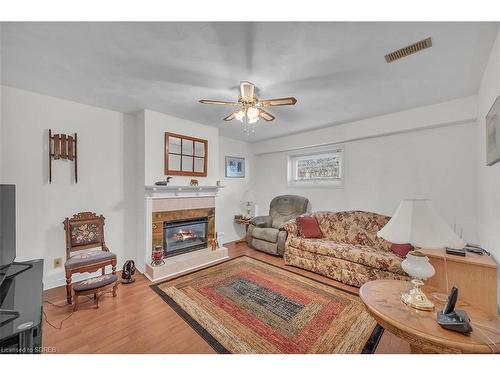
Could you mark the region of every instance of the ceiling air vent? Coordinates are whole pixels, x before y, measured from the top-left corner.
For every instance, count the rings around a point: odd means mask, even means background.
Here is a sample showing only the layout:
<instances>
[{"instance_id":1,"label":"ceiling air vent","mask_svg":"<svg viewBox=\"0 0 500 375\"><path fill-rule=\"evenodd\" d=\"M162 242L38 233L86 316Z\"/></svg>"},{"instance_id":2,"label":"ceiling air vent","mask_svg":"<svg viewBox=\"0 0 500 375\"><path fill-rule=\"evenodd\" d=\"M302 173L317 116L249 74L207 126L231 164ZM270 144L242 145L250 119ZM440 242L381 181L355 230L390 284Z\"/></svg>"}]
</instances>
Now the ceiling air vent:
<instances>
[{"instance_id":1,"label":"ceiling air vent","mask_svg":"<svg viewBox=\"0 0 500 375\"><path fill-rule=\"evenodd\" d=\"M394 61L415 53L432 46L432 41L430 37L428 38L417 42L385 55L385 59L388 64Z\"/></svg>"}]
</instances>

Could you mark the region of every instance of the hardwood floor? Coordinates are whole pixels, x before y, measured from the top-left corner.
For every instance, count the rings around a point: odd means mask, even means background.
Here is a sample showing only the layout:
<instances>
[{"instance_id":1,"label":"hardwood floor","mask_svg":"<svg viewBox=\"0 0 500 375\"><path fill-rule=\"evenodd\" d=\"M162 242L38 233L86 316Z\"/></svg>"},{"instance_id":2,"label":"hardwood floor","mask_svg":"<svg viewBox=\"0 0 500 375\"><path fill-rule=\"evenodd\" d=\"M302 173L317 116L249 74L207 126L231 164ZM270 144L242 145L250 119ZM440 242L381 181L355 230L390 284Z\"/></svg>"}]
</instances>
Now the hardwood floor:
<instances>
[{"instance_id":1,"label":"hardwood floor","mask_svg":"<svg viewBox=\"0 0 500 375\"><path fill-rule=\"evenodd\" d=\"M54 347L56 353L215 353L212 348L149 287L151 283L144 275L135 274L136 282L132 284L119 286L117 297L113 298L110 294L106 294L99 303L99 309L95 309L91 301L85 302L83 297L79 310L68 318L73 308L66 304L65 286L44 291L44 299L63 307L52 306L48 303L43 304L48 320L56 327L65 318L62 329L55 329L44 321L43 328L43 343L45 347ZM247 255L302 274L343 289L357 292L357 289L316 274L285 265L283 259L250 249L246 244L231 243L227 245L230 257ZM410 345L385 331L375 353L410 353Z\"/></svg>"}]
</instances>

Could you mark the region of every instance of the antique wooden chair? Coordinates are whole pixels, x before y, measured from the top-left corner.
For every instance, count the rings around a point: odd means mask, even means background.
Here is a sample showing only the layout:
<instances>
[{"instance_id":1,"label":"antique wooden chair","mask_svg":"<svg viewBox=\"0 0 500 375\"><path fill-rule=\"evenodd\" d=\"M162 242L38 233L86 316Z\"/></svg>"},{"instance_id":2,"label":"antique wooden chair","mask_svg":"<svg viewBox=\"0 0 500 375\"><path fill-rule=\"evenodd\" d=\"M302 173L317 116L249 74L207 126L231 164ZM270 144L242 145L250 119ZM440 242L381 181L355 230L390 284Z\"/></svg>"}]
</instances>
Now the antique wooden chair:
<instances>
[{"instance_id":1,"label":"antique wooden chair","mask_svg":"<svg viewBox=\"0 0 500 375\"><path fill-rule=\"evenodd\" d=\"M72 275L76 273L94 272L102 268L102 275L105 275L105 266L112 265L112 274L116 275L116 265L117 259L115 254L109 251L105 243L104 236L104 224L105 218L101 215L97 216L94 212L81 212L70 218L66 218L63 223L66 233L66 259L65 266L66 280L67 302L72 304Z\"/></svg>"}]
</instances>

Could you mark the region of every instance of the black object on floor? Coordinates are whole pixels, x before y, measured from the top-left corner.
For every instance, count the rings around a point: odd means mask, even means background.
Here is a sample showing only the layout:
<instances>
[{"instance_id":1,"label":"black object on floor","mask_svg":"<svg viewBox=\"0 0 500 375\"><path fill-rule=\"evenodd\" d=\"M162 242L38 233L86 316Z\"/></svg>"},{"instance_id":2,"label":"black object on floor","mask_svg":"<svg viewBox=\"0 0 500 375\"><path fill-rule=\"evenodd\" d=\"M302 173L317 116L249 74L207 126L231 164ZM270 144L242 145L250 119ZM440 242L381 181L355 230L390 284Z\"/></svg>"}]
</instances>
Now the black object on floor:
<instances>
[{"instance_id":1,"label":"black object on floor","mask_svg":"<svg viewBox=\"0 0 500 375\"><path fill-rule=\"evenodd\" d=\"M130 260L126 261L122 269L121 283L124 284L129 284L134 282L136 280L132 277L135 273L135 264L133 260Z\"/></svg>"}]
</instances>

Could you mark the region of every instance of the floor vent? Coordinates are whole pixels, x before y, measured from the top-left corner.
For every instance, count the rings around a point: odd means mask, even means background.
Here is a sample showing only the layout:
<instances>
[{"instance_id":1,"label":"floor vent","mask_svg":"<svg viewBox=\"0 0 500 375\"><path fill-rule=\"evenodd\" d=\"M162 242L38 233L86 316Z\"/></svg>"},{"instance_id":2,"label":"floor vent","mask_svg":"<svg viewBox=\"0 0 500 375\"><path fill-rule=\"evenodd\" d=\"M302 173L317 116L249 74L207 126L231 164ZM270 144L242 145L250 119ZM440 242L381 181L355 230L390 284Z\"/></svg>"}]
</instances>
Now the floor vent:
<instances>
[{"instance_id":1,"label":"floor vent","mask_svg":"<svg viewBox=\"0 0 500 375\"><path fill-rule=\"evenodd\" d=\"M415 53L432 46L432 41L430 37L428 38L417 42L385 55L385 59L388 64L394 61Z\"/></svg>"}]
</instances>

